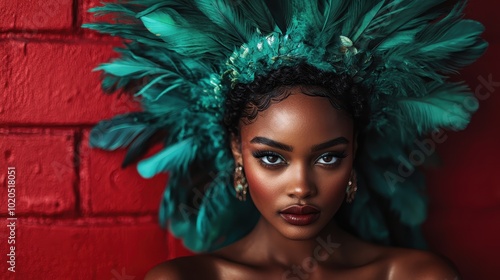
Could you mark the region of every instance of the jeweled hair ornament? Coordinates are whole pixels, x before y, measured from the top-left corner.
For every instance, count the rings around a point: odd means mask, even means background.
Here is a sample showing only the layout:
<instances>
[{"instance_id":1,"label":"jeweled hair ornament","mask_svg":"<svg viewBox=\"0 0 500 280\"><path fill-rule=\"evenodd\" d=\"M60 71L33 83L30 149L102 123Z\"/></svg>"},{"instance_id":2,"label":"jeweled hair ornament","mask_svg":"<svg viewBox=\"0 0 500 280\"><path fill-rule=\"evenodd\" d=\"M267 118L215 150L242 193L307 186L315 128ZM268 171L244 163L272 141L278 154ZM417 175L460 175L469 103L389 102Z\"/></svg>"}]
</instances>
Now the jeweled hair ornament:
<instances>
[{"instance_id":1,"label":"jeweled hair ornament","mask_svg":"<svg viewBox=\"0 0 500 280\"><path fill-rule=\"evenodd\" d=\"M415 147L415 140L439 129L461 130L465 128L478 104L465 84L448 80L448 75L471 63L483 53L488 44L479 37L484 27L478 22L461 18L465 1L426 0L359 0L355 1L323 0L270 1L258 0L156 0L118 1L88 10L96 16L114 14L114 21L84 24L88 28L124 38L124 47L115 49L122 56L96 68L103 71L102 88L109 93L121 89L133 93L142 104L143 112L125 114L101 122L93 128L90 137L91 146L108 150L129 147L123 166L136 161L156 140L163 142L163 149L151 157L139 161L137 168L142 177L149 178L161 172L171 172L159 211L159 221L176 236L181 237L188 248L195 251L211 251L232 243L251 231L260 215L249 198L244 202L237 200L233 186L234 161L231 154L228 133L223 125L224 103L227 95L236 83L251 83L257 75L265 75L272 70L305 62L321 70L348 74L365 89L369 89L370 122L359 135L356 167L359 189L355 201L337 214L346 219L354 232L362 238L380 243L416 247L426 246L419 229L426 216L426 204L423 175L417 170L401 175L398 169L402 163L409 169L415 168L407 156Z\"/></svg>"}]
</instances>

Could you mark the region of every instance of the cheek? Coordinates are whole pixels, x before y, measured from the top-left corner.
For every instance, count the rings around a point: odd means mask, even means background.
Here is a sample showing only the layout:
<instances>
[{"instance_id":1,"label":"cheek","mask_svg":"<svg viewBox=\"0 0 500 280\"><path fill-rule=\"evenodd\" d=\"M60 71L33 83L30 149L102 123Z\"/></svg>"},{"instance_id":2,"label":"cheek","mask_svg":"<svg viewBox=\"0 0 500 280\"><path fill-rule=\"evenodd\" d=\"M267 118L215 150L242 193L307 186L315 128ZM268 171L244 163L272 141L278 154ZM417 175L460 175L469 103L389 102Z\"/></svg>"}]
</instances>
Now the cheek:
<instances>
[{"instance_id":1,"label":"cheek","mask_svg":"<svg viewBox=\"0 0 500 280\"><path fill-rule=\"evenodd\" d=\"M316 180L317 185L318 189L328 193L336 193L341 192L345 190L348 184L350 178L350 174L351 170L347 166L341 170L327 171L321 170L315 174Z\"/></svg>"},{"instance_id":2,"label":"cheek","mask_svg":"<svg viewBox=\"0 0 500 280\"><path fill-rule=\"evenodd\" d=\"M258 164L250 163L245 163L245 174L249 187L250 194L255 204L258 204L262 201L271 201L275 199L279 196L279 191L275 186L275 182L273 182L273 177L269 178L268 174Z\"/></svg>"},{"instance_id":3,"label":"cheek","mask_svg":"<svg viewBox=\"0 0 500 280\"><path fill-rule=\"evenodd\" d=\"M331 201L333 206L337 204L336 202L342 202L344 198L349 179L349 175L343 174L336 174L332 176L318 176L319 179L317 185L319 195L321 199Z\"/></svg>"},{"instance_id":4,"label":"cheek","mask_svg":"<svg viewBox=\"0 0 500 280\"><path fill-rule=\"evenodd\" d=\"M331 171L323 170L318 171L315 175L316 179L316 185L318 193L318 199L321 200L321 204L334 210L338 209L344 200L347 188L351 173L350 162L346 162L346 164L340 169Z\"/></svg>"},{"instance_id":5,"label":"cheek","mask_svg":"<svg viewBox=\"0 0 500 280\"><path fill-rule=\"evenodd\" d=\"M243 161L245 168L245 174L249 187L250 195L256 207L261 211L267 208L276 206L277 201L279 201L282 196L284 191L282 187L284 183L280 182L283 178L270 171L265 169L256 159L251 156L244 156ZM276 209L272 209L273 212Z\"/></svg>"}]
</instances>

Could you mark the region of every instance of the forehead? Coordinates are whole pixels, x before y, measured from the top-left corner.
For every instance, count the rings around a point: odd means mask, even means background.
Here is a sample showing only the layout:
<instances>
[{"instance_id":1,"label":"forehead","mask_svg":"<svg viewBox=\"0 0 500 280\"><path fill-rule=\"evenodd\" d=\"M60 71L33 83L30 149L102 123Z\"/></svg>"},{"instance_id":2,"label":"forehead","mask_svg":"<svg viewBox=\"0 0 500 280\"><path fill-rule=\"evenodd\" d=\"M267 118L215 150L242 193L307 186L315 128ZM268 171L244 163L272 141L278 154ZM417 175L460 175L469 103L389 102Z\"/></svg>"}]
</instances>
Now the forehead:
<instances>
[{"instance_id":1,"label":"forehead","mask_svg":"<svg viewBox=\"0 0 500 280\"><path fill-rule=\"evenodd\" d=\"M333 138L342 136L352 140L353 130L353 121L346 113L333 107L328 98L316 96L310 96L303 93L300 87L293 87L290 91L290 95L282 101L271 104L266 110L259 112L256 118L250 124L241 124L241 134L243 142L257 136L267 137L279 141L292 144L294 140L299 140L304 143L313 145Z\"/></svg>"}]
</instances>

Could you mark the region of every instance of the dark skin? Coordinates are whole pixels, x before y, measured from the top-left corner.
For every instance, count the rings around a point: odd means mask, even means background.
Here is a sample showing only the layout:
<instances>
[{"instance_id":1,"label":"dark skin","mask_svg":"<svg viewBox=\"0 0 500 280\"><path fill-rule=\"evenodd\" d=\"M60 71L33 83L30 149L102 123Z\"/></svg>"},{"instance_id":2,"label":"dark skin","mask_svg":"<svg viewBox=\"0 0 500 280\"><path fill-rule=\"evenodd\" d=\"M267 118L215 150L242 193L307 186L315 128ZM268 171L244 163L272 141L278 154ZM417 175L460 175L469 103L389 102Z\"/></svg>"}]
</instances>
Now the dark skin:
<instances>
[{"instance_id":1,"label":"dark skin","mask_svg":"<svg viewBox=\"0 0 500 280\"><path fill-rule=\"evenodd\" d=\"M345 113L334 108L325 97L315 97L304 95L302 87L296 86L291 89L291 95L284 100L274 104L259 114L255 120L249 124L240 123L240 136L233 139L232 150L235 161L243 166L249 186L249 191L253 201L262 215L255 228L246 236L233 244L212 253L180 258L160 264L151 270L145 279L149 280L170 279L200 279L200 274L205 279L388 279L459 279L457 272L442 259L430 253L415 250L385 247L367 243L349 234L332 222L332 218L345 198L346 187L352 175L352 168L356 147L356 142L352 119ZM293 225L284 220L279 212L290 205L312 205L320 210L319 218L308 225Z\"/></svg>"}]
</instances>

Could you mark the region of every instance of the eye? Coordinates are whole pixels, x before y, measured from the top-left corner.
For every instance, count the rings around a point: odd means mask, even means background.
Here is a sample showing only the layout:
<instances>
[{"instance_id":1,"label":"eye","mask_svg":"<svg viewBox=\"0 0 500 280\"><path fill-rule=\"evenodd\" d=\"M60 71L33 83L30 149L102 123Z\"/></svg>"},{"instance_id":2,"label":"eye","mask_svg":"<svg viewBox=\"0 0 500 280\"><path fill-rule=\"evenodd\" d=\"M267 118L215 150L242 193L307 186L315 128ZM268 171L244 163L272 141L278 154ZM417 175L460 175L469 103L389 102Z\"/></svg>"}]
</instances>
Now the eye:
<instances>
[{"instance_id":1,"label":"eye","mask_svg":"<svg viewBox=\"0 0 500 280\"><path fill-rule=\"evenodd\" d=\"M340 153L333 153L329 152L331 153L326 153L321 155L317 160L316 163L318 163L324 165L333 165L338 163L344 158L347 156L344 152Z\"/></svg>"},{"instance_id":2,"label":"eye","mask_svg":"<svg viewBox=\"0 0 500 280\"><path fill-rule=\"evenodd\" d=\"M280 157L273 155L269 155L259 158L266 164L272 165L279 164L283 163L284 161Z\"/></svg>"},{"instance_id":3,"label":"eye","mask_svg":"<svg viewBox=\"0 0 500 280\"><path fill-rule=\"evenodd\" d=\"M264 165L265 166L275 166L285 164L286 162L282 156L276 153L269 151L261 151L253 153L253 156L258 159L259 159L260 163Z\"/></svg>"}]
</instances>

